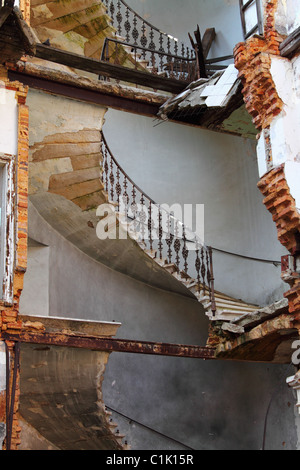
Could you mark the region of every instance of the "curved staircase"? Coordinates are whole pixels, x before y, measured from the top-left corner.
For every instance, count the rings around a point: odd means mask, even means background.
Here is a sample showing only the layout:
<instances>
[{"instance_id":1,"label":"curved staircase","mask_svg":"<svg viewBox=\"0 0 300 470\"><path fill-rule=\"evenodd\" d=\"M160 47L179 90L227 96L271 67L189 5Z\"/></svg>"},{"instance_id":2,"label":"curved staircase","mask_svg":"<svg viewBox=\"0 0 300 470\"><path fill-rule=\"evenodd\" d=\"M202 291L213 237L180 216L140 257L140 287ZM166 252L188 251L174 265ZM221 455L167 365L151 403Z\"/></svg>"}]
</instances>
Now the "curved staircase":
<instances>
[{"instance_id":1,"label":"curved staircase","mask_svg":"<svg viewBox=\"0 0 300 470\"><path fill-rule=\"evenodd\" d=\"M32 147L33 157L30 164L32 193L30 199L41 214L62 234L90 256L116 269L154 285L195 298L201 303L210 319L230 321L240 316L255 311L258 307L215 291L212 267L212 250L203 245L191 231L189 236L196 245L192 251L187 249L188 240L182 223L172 218L173 233L168 228L166 234L159 220L150 229L150 233L155 231L159 234L153 239L146 240L143 234L132 228L128 232L128 217L119 212L120 197L125 198L133 209L137 203L144 207L148 224L144 224L145 231L149 231L149 219L152 225L151 211L156 211L156 218L170 217L126 175L112 155L102 133L101 140L94 136L99 130L90 130L49 136L42 142ZM77 52L90 58L99 58L105 47L105 39L112 39L124 53L122 64L147 69L153 69L164 59L173 57L174 61L181 57L186 64L192 60L192 52L182 45L181 51L177 40L159 30L138 15L122 0L121 2L92 0L75 2L70 10L61 2L54 3L47 0L31 4L31 25L41 42L50 40L50 45L67 50L76 47ZM93 232L99 220L96 215L96 207L109 202L124 235L114 242L112 251L107 239L102 241L101 250L98 245L99 241ZM144 53L148 46L150 58L146 59ZM102 167L101 184L99 178L99 162ZM179 66L178 75L186 72ZM109 55L113 54L113 47L110 43ZM160 59L153 57L157 52L161 53ZM133 253L136 260L134 267L132 261ZM182 236L175 236L178 228ZM54 160L61 156L59 164ZM173 74L174 70L169 70L169 74ZM145 254L149 262L144 261ZM100 145L103 149L98 154Z\"/></svg>"},{"instance_id":2,"label":"curved staircase","mask_svg":"<svg viewBox=\"0 0 300 470\"><path fill-rule=\"evenodd\" d=\"M123 231L122 239L127 232L129 238L135 240L146 256L159 266L194 296L203 306L208 317L212 320L232 321L240 317L257 311L259 307L214 290L213 264L212 259L212 249L201 243L197 234L193 233L171 214L165 214L165 210L161 208L135 184L120 166L109 148L102 131L102 153L103 159L101 173L101 179L103 187L101 191L104 199L111 207L116 219L116 223ZM174 233L170 229L170 224L167 230L162 225L161 220L166 217L173 222ZM187 249L188 241L191 237L196 245L192 252ZM191 253L194 253L194 266L190 267ZM157 223L151 217L155 206ZM152 232L157 232L157 237L151 237ZM148 229L149 238L144 237ZM178 225L181 229L178 235ZM139 204L141 211L137 210ZM145 222L145 211L147 216ZM122 211L119 210L122 205Z\"/></svg>"}]
</instances>

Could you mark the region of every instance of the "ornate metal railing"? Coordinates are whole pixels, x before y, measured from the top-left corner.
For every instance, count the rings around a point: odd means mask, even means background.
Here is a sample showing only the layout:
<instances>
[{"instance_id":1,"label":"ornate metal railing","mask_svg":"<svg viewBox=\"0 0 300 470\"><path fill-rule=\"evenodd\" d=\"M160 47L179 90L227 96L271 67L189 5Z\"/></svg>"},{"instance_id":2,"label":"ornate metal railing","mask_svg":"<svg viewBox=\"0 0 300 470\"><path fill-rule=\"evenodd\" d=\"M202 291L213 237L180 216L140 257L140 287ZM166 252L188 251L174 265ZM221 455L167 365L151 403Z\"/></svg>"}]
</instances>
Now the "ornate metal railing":
<instances>
[{"instance_id":1,"label":"ornate metal railing","mask_svg":"<svg viewBox=\"0 0 300 470\"><path fill-rule=\"evenodd\" d=\"M153 74L160 74L169 78L174 78L186 81L191 81L196 77L195 73L196 61L195 51L191 48L181 43L175 38L158 29L138 14L123 0L103 0L117 33L118 37L114 38L107 38L104 43L101 59L114 64L123 65L125 46L131 56L133 64L132 68L137 69L146 69Z\"/></svg>"},{"instance_id":2,"label":"ornate metal railing","mask_svg":"<svg viewBox=\"0 0 300 470\"><path fill-rule=\"evenodd\" d=\"M212 312L215 313L214 279L213 272L212 249L204 244L196 234L170 212L166 210L163 206L158 204L135 184L118 163L111 151L102 132L101 131L102 151L103 156L101 174L102 183L107 194L109 202L114 204L121 220L125 225L131 237L135 238L152 257L156 257L159 264L170 267L180 279L185 279L187 287L194 287L200 298L207 298L210 303Z\"/></svg>"},{"instance_id":3,"label":"ornate metal railing","mask_svg":"<svg viewBox=\"0 0 300 470\"><path fill-rule=\"evenodd\" d=\"M189 83L197 78L196 71L196 65L195 58L188 58L160 51L152 50L152 49L132 44L112 38L105 38L101 59L114 64L123 65L124 57L124 47L130 48L130 58L127 62L131 61L130 67L136 70L146 70L151 73L169 78L185 81Z\"/></svg>"},{"instance_id":4,"label":"ornate metal railing","mask_svg":"<svg viewBox=\"0 0 300 470\"><path fill-rule=\"evenodd\" d=\"M160 52L182 57L187 59L191 58L195 51L185 46L182 42L181 45L178 40L170 35L160 30L143 18L137 13L123 0L103 0L104 3L112 20L112 24L116 29L119 36L123 37L126 42L135 46L139 46Z\"/></svg>"},{"instance_id":5,"label":"ornate metal railing","mask_svg":"<svg viewBox=\"0 0 300 470\"><path fill-rule=\"evenodd\" d=\"M213 75L216 71L225 69L228 65L219 63L233 59L232 55L218 58L204 59L204 66L205 70L201 72L196 55L195 47L189 47L172 36L162 31L143 18L137 13L123 0L102 0L106 7L112 23L116 30L116 37L110 37L105 39L101 55L101 59L110 63L138 70L146 70L150 73L182 81L189 83L201 77L205 78Z\"/></svg>"}]
</instances>

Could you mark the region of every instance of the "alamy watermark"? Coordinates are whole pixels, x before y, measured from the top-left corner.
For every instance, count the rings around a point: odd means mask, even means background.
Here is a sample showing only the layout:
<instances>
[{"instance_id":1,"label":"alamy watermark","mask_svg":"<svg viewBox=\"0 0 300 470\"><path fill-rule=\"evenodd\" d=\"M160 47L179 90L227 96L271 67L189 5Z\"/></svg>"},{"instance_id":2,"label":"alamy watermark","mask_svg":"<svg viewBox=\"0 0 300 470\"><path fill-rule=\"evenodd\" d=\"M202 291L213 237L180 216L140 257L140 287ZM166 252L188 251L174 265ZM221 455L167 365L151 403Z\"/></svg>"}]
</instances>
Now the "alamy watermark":
<instances>
[{"instance_id":1,"label":"alamy watermark","mask_svg":"<svg viewBox=\"0 0 300 470\"><path fill-rule=\"evenodd\" d=\"M125 204L124 198L120 198L119 203L115 206L109 203L100 205L97 209L96 214L100 219L96 228L97 237L102 240L107 239L124 239L128 238L128 234L136 239L145 240L168 240L172 237L181 239L186 238L186 245L188 250L195 250L200 245L204 244L204 204L183 204L175 203L171 205L165 203L158 205L159 204L146 205L139 203Z\"/></svg>"},{"instance_id":2,"label":"alamy watermark","mask_svg":"<svg viewBox=\"0 0 300 470\"><path fill-rule=\"evenodd\" d=\"M300 363L300 340L295 340L292 344L292 349L296 351L292 354L292 363L296 366L298 366Z\"/></svg>"}]
</instances>

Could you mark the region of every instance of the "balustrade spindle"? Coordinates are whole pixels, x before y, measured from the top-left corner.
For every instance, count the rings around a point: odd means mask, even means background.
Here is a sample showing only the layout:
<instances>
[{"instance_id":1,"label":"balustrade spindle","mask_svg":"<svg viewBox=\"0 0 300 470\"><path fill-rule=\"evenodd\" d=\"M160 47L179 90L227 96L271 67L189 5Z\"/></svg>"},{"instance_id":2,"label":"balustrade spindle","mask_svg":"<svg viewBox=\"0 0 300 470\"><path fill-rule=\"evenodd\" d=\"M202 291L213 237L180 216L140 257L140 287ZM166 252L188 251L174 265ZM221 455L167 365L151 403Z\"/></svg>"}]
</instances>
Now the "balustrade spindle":
<instances>
[{"instance_id":1,"label":"balustrade spindle","mask_svg":"<svg viewBox=\"0 0 300 470\"><path fill-rule=\"evenodd\" d=\"M180 255L179 257L180 248L181 244L179 239L177 238L175 238L174 244L174 248L176 255L175 257L176 261L176 265L179 272L180 266Z\"/></svg>"},{"instance_id":2,"label":"balustrade spindle","mask_svg":"<svg viewBox=\"0 0 300 470\"><path fill-rule=\"evenodd\" d=\"M151 50L155 50L154 35L154 33L153 28L151 28L149 36L150 38L149 49Z\"/></svg>"},{"instance_id":3,"label":"balustrade spindle","mask_svg":"<svg viewBox=\"0 0 300 470\"><path fill-rule=\"evenodd\" d=\"M162 239L163 235L162 222L162 214L159 205L158 210L158 237L159 241L158 244L159 254L159 258L162 259L162 254L163 246Z\"/></svg>"},{"instance_id":4,"label":"balustrade spindle","mask_svg":"<svg viewBox=\"0 0 300 470\"><path fill-rule=\"evenodd\" d=\"M131 29L131 25L129 19L130 15L128 6L127 8L126 6L126 10L125 14L126 20L124 24L124 26L126 33L126 42L128 43L130 40L130 36L129 34Z\"/></svg>"},{"instance_id":5,"label":"balustrade spindle","mask_svg":"<svg viewBox=\"0 0 300 470\"><path fill-rule=\"evenodd\" d=\"M209 254L207 250L206 251L206 261L207 279L207 283L204 284L208 286L208 291L210 299L211 297L211 290L210 286L211 278L210 267L210 263Z\"/></svg>"},{"instance_id":6,"label":"balustrade spindle","mask_svg":"<svg viewBox=\"0 0 300 470\"><path fill-rule=\"evenodd\" d=\"M205 295L205 286L206 278L205 280L206 272L204 258L204 249L205 248L201 247L201 271L202 281L203 295Z\"/></svg>"},{"instance_id":7,"label":"balustrade spindle","mask_svg":"<svg viewBox=\"0 0 300 470\"><path fill-rule=\"evenodd\" d=\"M136 202L136 188L133 184L132 191L132 202L131 207L133 218L133 223L134 231L136 234L137 230L137 214L138 210Z\"/></svg>"},{"instance_id":8,"label":"balustrade spindle","mask_svg":"<svg viewBox=\"0 0 300 470\"><path fill-rule=\"evenodd\" d=\"M154 250L153 249L153 242L152 225L152 203L150 200L149 209L148 227L149 240L150 242L150 251Z\"/></svg>"},{"instance_id":9,"label":"balustrade spindle","mask_svg":"<svg viewBox=\"0 0 300 470\"><path fill-rule=\"evenodd\" d=\"M120 210L120 198L122 191L121 185L120 182L120 170L118 166L117 171L117 177L116 190L117 198L118 210Z\"/></svg>"},{"instance_id":10,"label":"balustrade spindle","mask_svg":"<svg viewBox=\"0 0 300 470\"><path fill-rule=\"evenodd\" d=\"M200 274L201 262L199 256L199 247L197 241L196 252L196 256L195 265L197 278L197 282L198 292L200 292L201 288L201 281Z\"/></svg>"},{"instance_id":11,"label":"balustrade spindle","mask_svg":"<svg viewBox=\"0 0 300 470\"><path fill-rule=\"evenodd\" d=\"M117 5L117 11L116 18L118 26L117 30L118 30L119 35L122 36L122 21L123 17L121 11L121 4L120 0L118 0Z\"/></svg>"},{"instance_id":12,"label":"balustrade spindle","mask_svg":"<svg viewBox=\"0 0 300 470\"><path fill-rule=\"evenodd\" d=\"M112 25L114 25L114 20L115 6L113 0L112 0L110 4L110 8L109 6L110 12L110 16L112 21Z\"/></svg>"},{"instance_id":13,"label":"balustrade spindle","mask_svg":"<svg viewBox=\"0 0 300 470\"><path fill-rule=\"evenodd\" d=\"M113 161L114 160L110 159L110 174L109 178L110 182L110 188L111 200L113 203L114 199L114 181L115 183L114 168Z\"/></svg>"},{"instance_id":14,"label":"balustrade spindle","mask_svg":"<svg viewBox=\"0 0 300 470\"><path fill-rule=\"evenodd\" d=\"M108 152L106 147L105 146L104 155L104 167L103 165L104 173L103 175L104 177L103 181L105 182L105 191L108 192L108 168L109 170L108 163Z\"/></svg>"},{"instance_id":15,"label":"balustrade spindle","mask_svg":"<svg viewBox=\"0 0 300 470\"><path fill-rule=\"evenodd\" d=\"M144 22L143 21L142 28L142 35L140 41L142 46L145 47L147 46L147 42L148 42L146 35L146 26Z\"/></svg>"},{"instance_id":16,"label":"balustrade spindle","mask_svg":"<svg viewBox=\"0 0 300 470\"><path fill-rule=\"evenodd\" d=\"M124 192L123 199L125 207L127 208L129 204L129 196L127 190L128 185L127 181L127 177L125 174L123 186L124 186Z\"/></svg>"},{"instance_id":17,"label":"balustrade spindle","mask_svg":"<svg viewBox=\"0 0 300 470\"><path fill-rule=\"evenodd\" d=\"M166 241L168 248L168 261L170 265L172 262L172 247L174 236L172 233L169 233L167 238Z\"/></svg>"},{"instance_id":18,"label":"balustrade spindle","mask_svg":"<svg viewBox=\"0 0 300 470\"><path fill-rule=\"evenodd\" d=\"M134 40L134 45L138 45L137 42L139 35L139 33L137 27L137 18L135 14L133 21L134 28L133 28L132 32L132 36Z\"/></svg>"},{"instance_id":19,"label":"balustrade spindle","mask_svg":"<svg viewBox=\"0 0 300 470\"><path fill-rule=\"evenodd\" d=\"M165 51L163 45L163 35L164 34L160 33L159 38L159 42L160 46L158 51L162 53L166 52Z\"/></svg>"},{"instance_id":20,"label":"balustrade spindle","mask_svg":"<svg viewBox=\"0 0 300 470\"><path fill-rule=\"evenodd\" d=\"M176 254L175 256L177 269L180 270L180 257L179 255L181 244L179 237L179 221L176 220L175 225L175 234L174 249Z\"/></svg>"},{"instance_id":21,"label":"balustrade spindle","mask_svg":"<svg viewBox=\"0 0 300 470\"><path fill-rule=\"evenodd\" d=\"M183 226L183 243L182 254L184 262L184 271L186 275L188 271L188 253L187 246L186 233L186 229L184 225Z\"/></svg>"},{"instance_id":22,"label":"balustrade spindle","mask_svg":"<svg viewBox=\"0 0 300 470\"><path fill-rule=\"evenodd\" d=\"M167 48L168 54L171 54L171 43L170 38L168 35L167 42Z\"/></svg>"},{"instance_id":23,"label":"balustrade spindle","mask_svg":"<svg viewBox=\"0 0 300 470\"><path fill-rule=\"evenodd\" d=\"M142 242L145 243L145 226L147 218L146 216L145 207L144 208L145 201L143 193L142 192L140 200L141 210L139 214L139 216L141 227Z\"/></svg>"}]
</instances>

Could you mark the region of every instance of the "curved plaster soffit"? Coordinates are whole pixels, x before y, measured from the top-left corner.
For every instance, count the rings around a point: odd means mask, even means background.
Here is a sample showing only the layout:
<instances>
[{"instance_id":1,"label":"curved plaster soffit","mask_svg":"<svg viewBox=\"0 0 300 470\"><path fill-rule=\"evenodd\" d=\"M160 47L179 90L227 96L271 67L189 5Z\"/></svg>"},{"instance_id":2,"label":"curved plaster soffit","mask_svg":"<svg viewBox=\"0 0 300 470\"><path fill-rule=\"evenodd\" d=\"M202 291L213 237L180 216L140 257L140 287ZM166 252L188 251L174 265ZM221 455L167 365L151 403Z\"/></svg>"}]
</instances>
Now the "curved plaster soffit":
<instances>
[{"instance_id":1,"label":"curved plaster soffit","mask_svg":"<svg viewBox=\"0 0 300 470\"><path fill-rule=\"evenodd\" d=\"M21 359L20 410L21 420L33 427L46 442L46 447L53 446L60 450L128 450L127 444L123 442L124 436L118 433L117 425L111 421L110 414L105 408L102 398L102 382L109 353L72 348L22 344L21 349Z\"/></svg>"}]
</instances>

